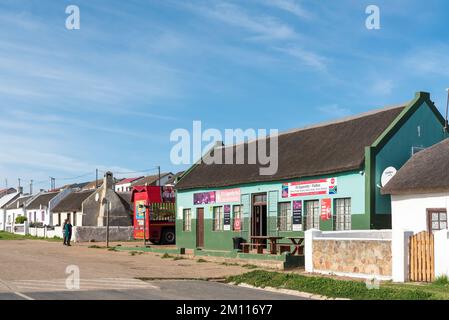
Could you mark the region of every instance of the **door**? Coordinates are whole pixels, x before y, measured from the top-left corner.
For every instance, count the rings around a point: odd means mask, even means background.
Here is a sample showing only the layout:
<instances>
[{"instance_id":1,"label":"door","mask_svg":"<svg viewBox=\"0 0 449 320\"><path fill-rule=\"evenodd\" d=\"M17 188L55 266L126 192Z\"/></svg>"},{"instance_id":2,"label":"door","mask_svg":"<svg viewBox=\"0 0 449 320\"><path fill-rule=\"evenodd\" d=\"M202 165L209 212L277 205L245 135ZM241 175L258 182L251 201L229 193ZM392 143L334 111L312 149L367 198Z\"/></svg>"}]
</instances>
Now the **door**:
<instances>
[{"instance_id":1,"label":"door","mask_svg":"<svg viewBox=\"0 0 449 320\"><path fill-rule=\"evenodd\" d=\"M266 194L261 194L253 196L253 206L251 224L251 236L267 236L267 211Z\"/></svg>"},{"instance_id":2,"label":"door","mask_svg":"<svg viewBox=\"0 0 449 320\"><path fill-rule=\"evenodd\" d=\"M197 213L196 211L197 216L196 223L196 247L201 248L205 247L204 246L204 208L197 208Z\"/></svg>"}]
</instances>

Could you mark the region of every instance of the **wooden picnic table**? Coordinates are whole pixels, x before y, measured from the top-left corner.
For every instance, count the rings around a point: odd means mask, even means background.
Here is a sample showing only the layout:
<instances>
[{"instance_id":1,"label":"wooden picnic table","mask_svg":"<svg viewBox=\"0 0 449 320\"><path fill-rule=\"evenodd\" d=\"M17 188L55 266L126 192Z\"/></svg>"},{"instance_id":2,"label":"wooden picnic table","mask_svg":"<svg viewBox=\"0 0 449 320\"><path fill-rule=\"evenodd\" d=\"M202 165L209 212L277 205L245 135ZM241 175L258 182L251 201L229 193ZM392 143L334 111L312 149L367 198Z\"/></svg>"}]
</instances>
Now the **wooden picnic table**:
<instances>
[{"instance_id":1,"label":"wooden picnic table","mask_svg":"<svg viewBox=\"0 0 449 320\"><path fill-rule=\"evenodd\" d=\"M285 237L273 236L251 236L250 238L259 246L263 245L263 243L265 240L269 240L270 242L270 254L277 254L277 241L284 238Z\"/></svg>"},{"instance_id":2,"label":"wooden picnic table","mask_svg":"<svg viewBox=\"0 0 449 320\"><path fill-rule=\"evenodd\" d=\"M304 237L287 237L292 243L294 247L293 253L292 251L291 253L292 255L299 254L297 255L302 255L303 253L304 241Z\"/></svg>"}]
</instances>

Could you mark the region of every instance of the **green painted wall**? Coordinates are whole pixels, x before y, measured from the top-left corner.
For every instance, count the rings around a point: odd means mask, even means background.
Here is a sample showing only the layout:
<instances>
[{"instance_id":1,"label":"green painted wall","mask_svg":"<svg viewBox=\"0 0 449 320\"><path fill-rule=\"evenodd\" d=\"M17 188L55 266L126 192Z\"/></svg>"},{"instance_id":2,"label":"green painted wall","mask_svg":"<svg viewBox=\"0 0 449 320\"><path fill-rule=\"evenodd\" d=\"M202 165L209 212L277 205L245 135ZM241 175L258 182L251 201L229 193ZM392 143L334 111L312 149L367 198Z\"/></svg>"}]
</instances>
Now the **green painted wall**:
<instances>
[{"instance_id":1,"label":"green painted wall","mask_svg":"<svg viewBox=\"0 0 449 320\"><path fill-rule=\"evenodd\" d=\"M378 215L391 215L391 201L389 195L381 195L379 186L381 185L381 177L382 173L387 167L392 166L399 170L412 155L412 146L425 148L439 142L443 139L443 135L442 126L439 120L432 111L426 102L422 102L417 109L401 127L375 155L375 203L375 213Z\"/></svg>"},{"instance_id":2,"label":"green painted wall","mask_svg":"<svg viewBox=\"0 0 449 320\"><path fill-rule=\"evenodd\" d=\"M268 217L267 230L269 235L277 235L286 237L291 236L300 236L304 233L300 231L277 231L277 225L278 203L283 202L297 200L320 200L324 198L336 199L339 198L351 198L351 202L353 229L365 229L369 228L369 216L365 215L365 203L364 199L365 193L365 181L363 172L355 171L315 177L309 177L301 179L262 183L258 184L254 183L214 189L199 189L183 191L177 191L177 223L176 227L177 239L177 246L187 248L196 248L196 208L204 208L204 216L205 220L204 225L204 248L210 250L232 250L232 237L241 236L248 239L249 235L249 218L252 211L243 209L242 211L246 213L243 223L243 231L239 232L231 231L212 231L212 227L213 207L225 205L237 205L241 202L204 205L193 205L193 194L200 192L215 191L225 189L240 188L241 192L242 198L252 199L252 194L263 193L267 193L267 213ZM338 190L336 195L314 196L282 198L282 184L287 182L311 180L321 178L333 178L337 178L337 186ZM185 232L183 229L182 210L189 208L192 210L192 226L191 231ZM320 230L333 230L333 219L320 222ZM332 213L334 209L332 200Z\"/></svg>"}]
</instances>

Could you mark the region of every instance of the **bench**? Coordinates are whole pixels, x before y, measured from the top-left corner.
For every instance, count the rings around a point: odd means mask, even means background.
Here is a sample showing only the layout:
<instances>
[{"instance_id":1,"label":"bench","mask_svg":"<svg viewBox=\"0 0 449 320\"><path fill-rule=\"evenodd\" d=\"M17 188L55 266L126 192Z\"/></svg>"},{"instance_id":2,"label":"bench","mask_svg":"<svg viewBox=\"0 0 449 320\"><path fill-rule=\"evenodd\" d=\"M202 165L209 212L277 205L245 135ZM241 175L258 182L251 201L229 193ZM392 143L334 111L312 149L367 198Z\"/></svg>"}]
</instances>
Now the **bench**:
<instances>
[{"instance_id":1,"label":"bench","mask_svg":"<svg viewBox=\"0 0 449 320\"><path fill-rule=\"evenodd\" d=\"M289 253L291 252L291 248L292 244L290 243L277 243L277 247L279 248L279 253L281 254L285 252L289 252Z\"/></svg>"},{"instance_id":2,"label":"bench","mask_svg":"<svg viewBox=\"0 0 449 320\"><path fill-rule=\"evenodd\" d=\"M241 244L242 248L242 252L245 253L249 253L251 247L256 247L257 249L257 253L259 254L263 254L263 250L266 245L265 244L255 243L243 243Z\"/></svg>"}]
</instances>

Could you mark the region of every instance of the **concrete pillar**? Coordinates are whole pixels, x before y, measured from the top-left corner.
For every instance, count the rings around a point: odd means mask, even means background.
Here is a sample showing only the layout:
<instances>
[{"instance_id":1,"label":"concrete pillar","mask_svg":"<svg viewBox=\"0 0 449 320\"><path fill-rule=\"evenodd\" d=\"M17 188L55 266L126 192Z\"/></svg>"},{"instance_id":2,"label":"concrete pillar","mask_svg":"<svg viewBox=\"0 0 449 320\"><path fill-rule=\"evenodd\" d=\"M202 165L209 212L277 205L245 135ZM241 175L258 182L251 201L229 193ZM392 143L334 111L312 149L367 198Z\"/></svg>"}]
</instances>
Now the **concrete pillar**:
<instances>
[{"instance_id":1,"label":"concrete pillar","mask_svg":"<svg viewBox=\"0 0 449 320\"><path fill-rule=\"evenodd\" d=\"M392 278L394 282L404 282L408 280L409 265L408 264L409 240L410 237L413 236L413 231L400 230L393 230L392 235Z\"/></svg>"},{"instance_id":2,"label":"concrete pillar","mask_svg":"<svg viewBox=\"0 0 449 320\"><path fill-rule=\"evenodd\" d=\"M434 253L435 277L444 276L449 276L449 231L446 229L434 232Z\"/></svg>"},{"instance_id":3,"label":"concrete pillar","mask_svg":"<svg viewBox=\"0 0 449 320\"><path fill-rule=\"evenodd\" d=\"M305 262L305 271L308 272L312 272L314 271L313 266L313 239L321 235L321 231L320 231L316 229L310 229L306 231L305 232L304 254Z\"/></svg>"}]
</instances>

